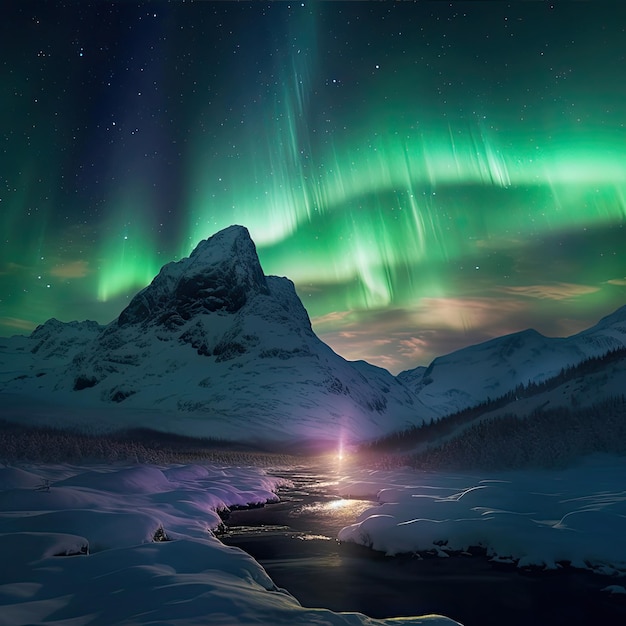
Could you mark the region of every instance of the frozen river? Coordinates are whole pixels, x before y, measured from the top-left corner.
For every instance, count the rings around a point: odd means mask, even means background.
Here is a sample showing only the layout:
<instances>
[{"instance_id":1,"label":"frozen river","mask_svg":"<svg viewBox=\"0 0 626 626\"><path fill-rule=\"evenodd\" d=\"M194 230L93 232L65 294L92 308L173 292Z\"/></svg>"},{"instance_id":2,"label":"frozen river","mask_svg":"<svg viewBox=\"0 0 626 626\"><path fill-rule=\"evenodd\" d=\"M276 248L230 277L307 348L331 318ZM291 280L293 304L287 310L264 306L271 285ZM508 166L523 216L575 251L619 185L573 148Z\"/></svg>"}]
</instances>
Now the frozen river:
<instances>
[{"instance_id":1,"label":"frozen river","mask_svg":"<svg viewBox=\"0 0 626 626\"><path fill-rule=\"evenodd\" d=\"M242 548L260 562L277 585L288 590L305 606L330 608L335 611L360 611L375 618L436 613L446 615L468 626L508 625L559 626L576 626L626 624L626 603L623 597L614 597L602 592L602 588L611 583L606 577L574 569L552 572L523 572L510 565L494 564L482 555L443 558L408 556L388 557L360 546L338 543L335 538L341 528L353 522L360 512L372 506L372 501L342 499L336 494L333 475L314 468L300 468L281 474L293 481L294 487L280 491L281 502L256 509L233 511L226 521L228 531L222 538L225 543Z\"/></svg>"}]
</instances>

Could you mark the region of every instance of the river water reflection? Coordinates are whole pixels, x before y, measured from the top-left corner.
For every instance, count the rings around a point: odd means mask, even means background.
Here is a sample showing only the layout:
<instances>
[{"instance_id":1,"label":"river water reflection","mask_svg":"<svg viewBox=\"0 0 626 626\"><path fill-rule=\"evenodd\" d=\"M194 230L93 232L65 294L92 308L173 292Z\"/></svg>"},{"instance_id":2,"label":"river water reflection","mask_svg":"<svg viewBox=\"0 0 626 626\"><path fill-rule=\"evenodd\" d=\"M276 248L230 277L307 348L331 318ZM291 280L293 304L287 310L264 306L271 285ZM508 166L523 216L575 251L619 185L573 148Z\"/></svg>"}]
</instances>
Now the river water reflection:
<instances>
[{"instance_id":1,"label":"river water reflection","mask_svg":"<svg viewBox=\"0 0 626 626\"><path fill-rule=\"evenodd\" d=\"M244 549L263 565L276 584L286 589L305 606L326 608L336 611L358 611L377 618L435 613L446 615L468 626L581 626L626 624L626 602L600 591L611 582L597 575L573 570L562 572L527 574L510 567L495 565L483 557L418 558L410 555L390 558L360 546L338 543L335 538L341 528L353 522L361 512L376 504L368 500L349 500L337 496L335 475L316 468L298 468L281 474L293 481L293 487L280 492L281 502L261 508L233 511L226 523L228 529L222 541Z\"/></svg>"}]
</instances>

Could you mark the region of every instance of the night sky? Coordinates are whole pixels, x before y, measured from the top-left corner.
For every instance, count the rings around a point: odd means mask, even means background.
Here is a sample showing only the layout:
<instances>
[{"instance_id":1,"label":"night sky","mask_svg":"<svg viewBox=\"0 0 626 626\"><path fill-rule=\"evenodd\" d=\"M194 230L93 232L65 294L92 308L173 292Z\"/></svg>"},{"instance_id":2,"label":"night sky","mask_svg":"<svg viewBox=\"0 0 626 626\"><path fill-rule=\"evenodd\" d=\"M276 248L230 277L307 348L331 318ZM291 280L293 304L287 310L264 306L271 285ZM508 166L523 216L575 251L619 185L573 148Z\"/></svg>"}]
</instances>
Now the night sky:
<instances>
[{"instance_id":1,"label":"night sky","mask_svg":"<svg viewBox=\"0 0 626 626\"><path fill-rule=\"evenodd\" d=\"M246 225L256 243L264 272L291 277L320 337L347 359L362 358L397 372L469 344L530 327L553 337L576 333L626 302L626 2L585 2L118 2L5 0L0 15L0 335L25 334L48 318L111 321L165 263L188 255L199 241L234 223Z\"/></svg>"}]
</instances>

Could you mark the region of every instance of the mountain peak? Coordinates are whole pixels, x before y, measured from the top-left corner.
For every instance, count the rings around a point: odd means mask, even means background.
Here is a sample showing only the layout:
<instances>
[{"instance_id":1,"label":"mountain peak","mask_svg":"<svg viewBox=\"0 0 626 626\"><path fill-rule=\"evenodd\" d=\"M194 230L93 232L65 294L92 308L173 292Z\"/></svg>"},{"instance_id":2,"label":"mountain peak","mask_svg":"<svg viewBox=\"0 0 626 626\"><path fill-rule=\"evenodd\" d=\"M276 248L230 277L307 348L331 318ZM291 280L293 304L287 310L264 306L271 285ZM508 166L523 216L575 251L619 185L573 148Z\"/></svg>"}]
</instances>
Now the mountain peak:
<instances>
[{"instance_id":1,"label":"mountain peak","mask_svg":"<svg viewBox=\"0 0 626 626\"><path fill-rule=\"evenodd\" d=\"M259 293L268 294L269 290L256 252L256 248L246 228L242 226L230 226L198 244L189 257L165 265L149 286L138 293L118 318L119 326L154 321L158 324L186 321L198 313L219 311L234 312L240 309L251 296Z\"/></svg>"},{"instance_id":2,"label":"mountain peak","mask_svg":"<svg viewBox=\"0 0 626 626\"><path fill-rule=\"evenodd\" d=\"M238 225L232 225L222 230L205 240L200 241L188 258L196 260L201 259L205 261L213 262L236 255L242 257L248 257L252 256L258 262L255 246L246 227Z\"/></svg>"}]
</instances>

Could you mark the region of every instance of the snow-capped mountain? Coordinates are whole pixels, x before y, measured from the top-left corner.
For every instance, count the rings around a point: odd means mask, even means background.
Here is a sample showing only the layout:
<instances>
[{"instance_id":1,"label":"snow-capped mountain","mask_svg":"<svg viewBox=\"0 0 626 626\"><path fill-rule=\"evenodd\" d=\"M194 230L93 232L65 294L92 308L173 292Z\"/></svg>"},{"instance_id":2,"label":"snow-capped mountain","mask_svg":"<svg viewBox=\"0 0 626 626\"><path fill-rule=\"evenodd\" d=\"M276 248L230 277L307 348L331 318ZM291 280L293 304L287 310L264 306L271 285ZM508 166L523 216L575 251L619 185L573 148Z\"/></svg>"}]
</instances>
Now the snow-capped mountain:
<instances>
[{"instance_id":1,"label":"snow-capped mountain","mask_svg":"<svg viewBox=\"0 0 626 626\"><path fill-rule=\"evenodd\" d=\"M400 373L397 378L412 390L421 401L440 415L446 415L501 396L514 389L520 384L539 383L555 376L564 368L577 364L590 357L599 356L626 345L626 305L601 320L593 327L566 338L548 338L533 330L527 330L497 338L438 357L426 368L420 367Z\"/></svg>"},{"instance_id":2,"label":"snow-capped mountain","mask_svg":"<svg viewBox=\"0 0 626 626\"><path fill-rule=\"evenodd\" d=\"M138 293L115 321L104 327L91 322L65 324L51 319L27 337L15 337L0 341L0 389L6 418L32 416L99 427L146 426L180 433L251 441L256 440L361 440L429 419L434 414L387 371L367 364L352 364L335 353L313 333L308 315L289 279L263 275L254 244L245 227L232 226L201 242L188 258L165 265L149 286Z\"/></svg>"},{"instance_id":3,"label":"snow-capped mountain","mask_svg":"<svg viewBox=\"0 0 626 626\"><path fill-rule=\"evenodd\" d=\"M18 336L0 340L0 417L96 429L145 426L178 433L251 441L366 440L502 396L519 385L547 380L568 366L626 345L626 306L606 317L592 328L567 338L548 338L532 330L507 335L436 358L429 366L407 370L394 378L388 371L363 362L347 362L314 334L307 313L288 279L264 275L247 229L234 225L201 242L188 258L165 265L149 286L138 293L116 319L106 327L90 321L63 323L51 318L28 337Z\"/></svg>"}]
</instances>

